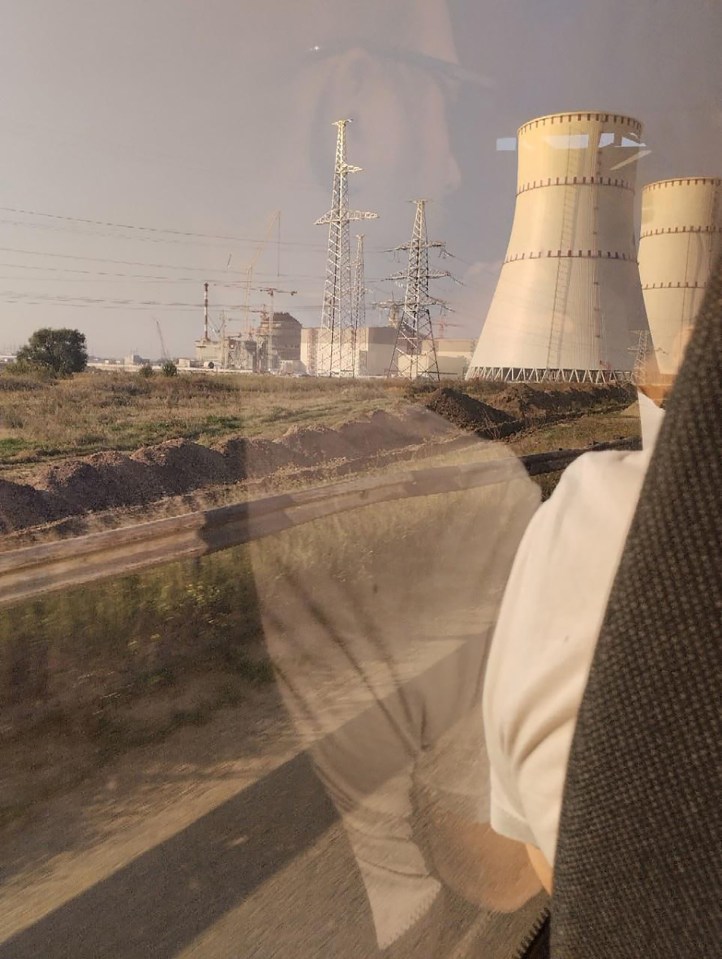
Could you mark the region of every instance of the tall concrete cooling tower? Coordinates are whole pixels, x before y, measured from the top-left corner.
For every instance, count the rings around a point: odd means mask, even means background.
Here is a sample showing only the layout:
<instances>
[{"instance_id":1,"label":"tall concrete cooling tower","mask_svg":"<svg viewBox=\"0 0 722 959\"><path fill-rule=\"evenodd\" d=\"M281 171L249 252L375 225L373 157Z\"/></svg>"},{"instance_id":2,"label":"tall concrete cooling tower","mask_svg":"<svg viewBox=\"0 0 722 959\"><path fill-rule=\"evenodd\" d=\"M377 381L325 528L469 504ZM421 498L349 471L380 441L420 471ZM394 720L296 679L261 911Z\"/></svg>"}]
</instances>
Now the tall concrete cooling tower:
<instances>
[{"instance_id":1,"label":"tall concrete cooling tower","mask_svg":"<svg viewBox=\"0 0 722 959\"><path fill-rule=\"evenodd\" d=\"M516 207L510 241L497 286L467 377L515 380L603 381L630 378L641 331L648 330L639 273L634 228L634 192L642 126L637 120L622 115L583 112L552 115L527 122L518 132L518 183Z\"/></svg>"},{"instance_id":2,"label":"tall concrete cooling tower","mask_svg":"<svg viewBox=\"0 0 722 959\"><path fill-rule=\"evenodd\" d=\"M688 337L701 305L713 265L722 248L722 178L687 178L666 180L647 185L642 191L642 224L639 255L639 267L652 340L660 373L676 373Z\"/></svg>"}]
</instances>

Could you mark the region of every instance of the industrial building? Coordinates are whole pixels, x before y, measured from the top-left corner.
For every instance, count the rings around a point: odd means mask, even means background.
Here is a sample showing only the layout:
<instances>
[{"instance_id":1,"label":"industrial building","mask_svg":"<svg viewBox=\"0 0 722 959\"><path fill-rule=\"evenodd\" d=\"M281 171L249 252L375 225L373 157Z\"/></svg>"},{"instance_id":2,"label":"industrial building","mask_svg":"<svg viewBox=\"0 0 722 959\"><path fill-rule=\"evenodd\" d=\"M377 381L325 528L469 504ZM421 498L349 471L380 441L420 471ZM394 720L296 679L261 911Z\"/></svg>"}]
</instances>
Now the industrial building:
<instances>
[{"instance_id":1,"label":"industrial building","mask_svg":"<svg viewBox=\"0 0 722 959\"><path fill-rule=\"evenodd\" d=\"M463 379L470 365L476 343L474 339L437 339L435 343L435 354L429 343L428 349L423 347L418 358L402 353L397 354L398 372L400 376L409 376L411 364L415 363L415 375L422 378L432 374L434 378L447 379Z\"/></svg>"},{"instance_id":2,"label":"industrial building","mask_svg":"<svg viewBox=\"0 0 722 959\"><path fill-rule=\"evenodd\" d=\"M722 179L705 177L666 180L649 184L642 190L642 223L639 253L639 267L653 347L660 372L669 375L676 373L688 337L701 306L714 262L722 250Z\"/></svg>"},{"instance_id":3,"label":"industrial building","mask_svg":"<svg viewBox=\"0 0 722 959\"><path fill-rule=\"evenodd\" d=\"M296 366L301 362L301 339L302 327L300 322L288 312L274 312L272 318L270 313L264 312L261 316L259 325L255 331L260 369L273 372L297 372Z\"/></svg>"},{"instance_id":4,"label":"industrial building","mask_svg":"<svg viewBox=\"0 0 722 959\"><path fill-rule=\"evenodd\" d=\"M462 378L470 364L476 341L472 339L439 339L435 341L435 354L429 340L427 349L422 342L419 356L412 356L398 351L394 354L398 333L397 327L389 325L364 327L358 330L355 335L356 346L352 361L356 377L409 376L408 366L413 362L416 366L415 375L422 377L433 370L436 377L436 364L441 378ZM301 333L301 360L309 375L321 375L318 360L319 327L303 329Z\"/></svg>"},{"instance_id":5,"label":"industrial building","mask_svg":"<svg viewBox=\"0 0 722 959\"><path fill-rule=\"evenodd\" d=\"M319 327L304 327L301 331L300 354L300 360L307 374L314 376L318 374Z\"/></svg>"},{"instance_id":6,"label":"industrial building","mask_svg":"<svg viewBox=\"0 0 722 959\"><path fill-rule=\"evenodd\" d=\"M372 326L359 329L356 334L355 368L357 377L387 376L391 369L397 334L397 330L391 326Z\"/></svg>"},{"instance_id":7,"label":"industrial building","mask_svg":"<svg viewBox=\"0 0 722 959\"><path fill-rule=\"evenodd\" d=\"M498 283L467 376L506 380L531 380L602 381L630 377L635 366L635 346L648 328L639 273L634 226L634 200L637 160L641 151L641 124L633 118L612 113L582 112L546 116L524 124L518 132L518 184L512 233Z\"/></svg>"},{"instance_id":8,"label":"industrial building","mask_svg":"<svg viewBox=\"0 0 722 959\"><path fill-rule=\"evenodd\" d=\"M300 367L301 345L301 324L294 316L284 312L274 313L272 321L270 312L264 310L258 326L247 333L228 331L230 322L223 317L218 337L213 339L208 333L196 342L196 359L204 368L253 372L298 372Z\"/></svg>"},{"instance_id":9,"label":"industrial building","mask_svg":"<svg viewBox=\"0 0 722 959\"><path fill-rule=\"evenodd\" d=\"M354 376L364 377L387 376L392 363L397 336L397 329L391 326L367 326L349 334L348 365ZM300 357L307 373L311 375L328 375L327 367L323 363L321 334L321 327L312 327L301 330ZM339 375L337 371L332 375Z\"/></svg>"}]
</instances>

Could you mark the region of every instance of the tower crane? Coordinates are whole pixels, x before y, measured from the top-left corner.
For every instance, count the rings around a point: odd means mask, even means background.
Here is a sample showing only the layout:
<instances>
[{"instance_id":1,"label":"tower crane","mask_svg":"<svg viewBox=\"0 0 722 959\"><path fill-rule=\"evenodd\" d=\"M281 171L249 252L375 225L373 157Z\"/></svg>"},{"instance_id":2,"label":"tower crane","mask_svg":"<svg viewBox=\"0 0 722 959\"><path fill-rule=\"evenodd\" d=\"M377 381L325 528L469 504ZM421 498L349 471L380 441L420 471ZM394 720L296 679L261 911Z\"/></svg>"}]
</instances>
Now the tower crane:
<instances>
[{"instance_id":1,"label":"tower crane","mask_svg":"<svg viewBox=\"0 0 722 959\"><path fill-rule=\"evenodd\" d=\"M456 327L460 328L464 326L464 324L452 322L441 316L437 321L436 325L439 332L439 338L444 338L447 327Z\"/></svg>"},{"instance_id":2,"label":"tower crane","mask_svg":"<svg viewBox=\"0 0 722 959\"><path fill-rule=\"evenodd\" d=\"M250 294L253 287L253 272L265 249L276 226L280 233L281 211L277 210L272 215L268 223L266 232L262 240L256 248L251 261L246 268L245 286L244 307L244 313L246 325L246 329L250 330L250 320L249 316L250 310Z\"/></svg>"},{"instance_id":3,"label":"tower crane","mask_svg":"<svg viewBox=\"0 0 722 959\"><path fill-rule=\"evenodd\" d=\"M165 343L163 336L161 327L159 322L157 318L154 318L156 325L161 347L161 357L163 361L167 361L170 359Z\"/></svg>"},{"instance_id":4,"label":"tower crane","mask_svg":"<svg viewBox=\"0 0 722 959\"><path fill-rule=\"evenodd\" d=\"M267 287L252 287L258 292L266 293L270 299L270 307L268 328L269 332L268 335L267 354L268 372L271 372L273 363L272 358L273 334L273 326L275 315L274 298L276 294L283 294L293 296L297 294L297 290L285 290L271 286Z\"/></svg>"}]
</instances>

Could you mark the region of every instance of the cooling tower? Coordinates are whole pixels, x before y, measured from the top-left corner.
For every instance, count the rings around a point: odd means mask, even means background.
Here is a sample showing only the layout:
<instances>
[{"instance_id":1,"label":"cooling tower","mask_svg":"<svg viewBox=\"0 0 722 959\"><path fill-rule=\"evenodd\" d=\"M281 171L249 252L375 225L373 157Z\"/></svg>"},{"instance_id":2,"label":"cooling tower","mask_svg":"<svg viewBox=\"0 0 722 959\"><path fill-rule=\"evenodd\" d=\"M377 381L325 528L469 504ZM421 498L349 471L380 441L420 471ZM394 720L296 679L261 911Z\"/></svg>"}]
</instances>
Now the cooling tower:
<instances>
[{"instance_id":1,"label":"cooling tower","mask_svg":"<svg viewBox=\"0 0 722 959\"><path fill-rule=\"evenodd\" d=\"M527 122L518 132L518 182L515 215L508 250L467 378L478 377L507 380L604 380L631 377L640 331L648 330L638 267L633 218L637 158L640 152L641 123L631 118L614 114L585 112L552 115Z\"/></svg>"},{"instance_id":2,"label":"cooling tower","mask_svg":"<svg viewBox=\"0 0 722 959\"><path fill-rule=\"evenodd\" d=\"M642 191L642 225L639 256L639 267L652 340L660 373L676 373L684 347L701 305L711 269L722 248L722 178L688 178L667 180L650 184Z\"/></svg>"}]
</instances>

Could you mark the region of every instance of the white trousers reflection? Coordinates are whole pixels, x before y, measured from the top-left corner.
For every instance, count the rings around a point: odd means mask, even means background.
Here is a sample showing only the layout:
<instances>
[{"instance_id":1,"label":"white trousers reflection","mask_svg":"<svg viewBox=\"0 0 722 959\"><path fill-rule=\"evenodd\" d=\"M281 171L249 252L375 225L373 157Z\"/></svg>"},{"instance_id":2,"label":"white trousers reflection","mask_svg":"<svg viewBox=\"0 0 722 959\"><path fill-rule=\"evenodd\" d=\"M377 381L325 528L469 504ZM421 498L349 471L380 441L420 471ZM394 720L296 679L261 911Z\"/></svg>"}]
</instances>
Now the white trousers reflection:
<instances>
[{"instance_id":1,"label":"white trousers reflection","mask_svg":"<svg viewBox=\"0 0 722 959\"><path fill-rule=\"evenodd\" d=\"M390 947L427 915L445 884L465 893L475 880L438 867L439 859L453 862L453 832L439 828L447 819L478 826L488 823L488 774L481 717L481 695L488 643L501 596L518 542L539 501L538 489L504 446L477 444L434 465L456 466L489 460L504 460L506 469L491 483L463 490L391 501L313 521L253 544L254 567L266 638L287 708L344 825L366 890L380 949ZM481 874L496 866L480 857L475 866Z\"/></svg>"}]
</instances>

